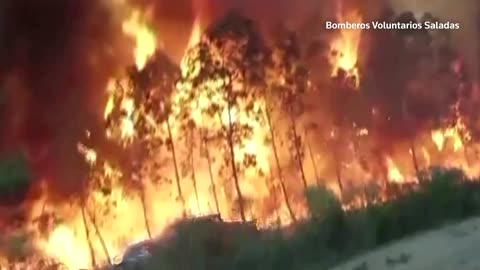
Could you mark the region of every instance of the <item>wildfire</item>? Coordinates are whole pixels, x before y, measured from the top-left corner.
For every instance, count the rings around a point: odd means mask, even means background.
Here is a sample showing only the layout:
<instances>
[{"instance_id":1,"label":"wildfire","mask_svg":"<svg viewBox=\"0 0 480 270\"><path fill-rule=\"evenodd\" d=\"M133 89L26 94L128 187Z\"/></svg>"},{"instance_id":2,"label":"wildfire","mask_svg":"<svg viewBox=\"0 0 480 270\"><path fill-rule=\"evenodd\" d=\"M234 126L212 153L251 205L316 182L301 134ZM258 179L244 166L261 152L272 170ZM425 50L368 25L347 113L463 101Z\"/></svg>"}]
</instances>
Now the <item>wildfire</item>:
<instances>
[{"instance_id":1,"label":"wildfire","mask_svg":"<svg viewBox=\"0 0 480 270\"><path fill-rule=\"evenodd\" d=\"M402 174L400 170L395 163L390 157L387 157L386 161L387 163L388 173L388 177L390 181L398 183L401 183L405 181L405 177Z\"/></svg>"},{"instance_id":2,"label":"wildfire","mask_svg":"<svg viewBox=\"0 0 480 270\"><path fill-rule=\"evenodd\" d=\"M154 53L157 48L157 42L156 36L152 30L148 26L145 21L145 18L141 16L140 11L134 10L128 19L124 21L122 27L125 34L126 34L135 40L136 46L134 50L135 62L137 69L142 70L148 60Z\"/></svg>"},{"instance_id":3,"label":"wildfire","mask_svg":"<svg viewBox=\"0 0 480 270\"><path fill-rule=\"evenodd\" d=\"M445 128L432 131L431 136L432 140L436 145L438 150L441 151L443 150L448 140L452 141L454 151L456 152L464 148L465 144L472 140L471 135L469 131L464 122L464 120L461 116L458 110L458 103L453 107L454 115L456 120L453 126Z\"/></svg>"},{"instance_id":4,"label":"wildfire","mask_svg":"<svg viewBox=\"0 0 480 270\"><path fill-rule=\"evenodd\" d=\"M194 22L190 36L187 48L187 50L191 48L199 42L201 38L202 34L202 26L200 17L199 15L195 18Z\"/></svg>"},{"instance_id":5,"label":"wildfire","mask_svg":"<svg viewBox=\"0 0 480 270\"><path fill-rule=\"evenodd\" d=\"M356 88L358 88L360 80L358 66L358 50L362 31L359 29L342 29L339 34L331 43L331 47L333 52L330 60L332 65L333 65L332 76L337 76L339 70L347 71L348 76L355 79ZM362 18L359 12L354 11L350 11L343 15L341 11L337 17L338 22L361 23Z\"/></svg>"},{"instance_id":6,"label":"wildfire","mask_svg":"<svg viewBox=\"0 0 480 270\"><path fill-rule=\"evenodd\" d=\"M112 113L116 113L115 117L119 117L119 121L114 123L110 122L106 134L107 138L116 139L120 141L125 145L129 144L134 138L136 134L135 123L138 121L139 113L136 107L133 97L133 90L127 79L119 80L111 79L107 87L108 100L104 112L104 117L107 121L112 115Z\"/></svg>"},{"instance_id":7,"label":"wildfire","mask_svg":"<svg viewBox=\"0 0 480 270\"><path fill-rule=\"evenodd\" d=\"M446 128L448 129L440 130L433 130L431 136L433 141L437 147L438 150L441 151L444 149L445 144L447 140L452 140L453 144L454 151L457 151L463 148L463 141L458 131L454 128Z\"/></svg>"},{"instance_id":8,"label":"wildfire","mask_svg":"<svg viewBox=\"0 0 480 270\"><path fill-rule=\"evenodd\" d=\"M166 72L157 77L149 70L150 64L156 68L158 53L155 33L149 29L141 12L135 10L123 24L123 31L137 42L134 51L136 71L111 79L105 90L108 96L104 110L106 138L123 149L129 156L127 167L107 158L100 150L89 145L89 135L76 146L90 167L88 186L79 198L63 204L53 201L45 190L30 211L31 229L34 233L33 245L46 256L62 263L69 269L86 269L115 261L128 245L158 235L175 220L187 216L219 214L226 220L256 220L259 227L284 225L309 216L304 196L306 188L323 184L336 192L347 210L392 198L385 188L391 184L418 183L418 174L432 166L460 167L473 176L480 176L480 167L469 163L468 149L480 146L473 142L463 119L457 114L455 125L420 132L409 143L397 142L389 154L373 151L383 146L377 142L375 127L360 127L355 124L348 130L329 126L310 135L309 120L302 118L303 103L310 86L302 71L300 61L287 53L293 48L263 48L243 21L235 21L233 25L240 28L216 35L204 33L199 19L195 19L187 50L177 70L171 74ZM333 50L338 52L332 59L334 77L342 69L359 84L358 49L361 36L360 30L342 30L331 44ZM348 12L338 21L361 22L362 18L358 12ZM372 184L379 193L368 197L365 187ZM148 82L137 82L143 71L148 73ZM368 113L380 117L381 111L367 109ZM273 50L272 59L266 59ZM446 146L451 141L452 149Z\"/></svg>"}]
</instances>

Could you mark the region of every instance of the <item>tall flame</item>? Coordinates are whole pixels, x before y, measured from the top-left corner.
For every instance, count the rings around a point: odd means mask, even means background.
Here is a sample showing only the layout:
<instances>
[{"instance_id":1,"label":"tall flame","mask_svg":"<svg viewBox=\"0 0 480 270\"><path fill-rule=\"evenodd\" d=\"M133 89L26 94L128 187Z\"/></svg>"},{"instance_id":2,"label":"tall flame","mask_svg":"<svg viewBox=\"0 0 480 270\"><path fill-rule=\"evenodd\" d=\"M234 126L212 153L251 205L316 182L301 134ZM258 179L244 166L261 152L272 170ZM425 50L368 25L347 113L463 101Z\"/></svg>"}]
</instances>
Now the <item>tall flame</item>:
<instances>
[{"instance_id":1,"label":"tall flame","mask_svg":"<svg viewBox=\"0 0 480 270\"><path fill-rule=\"evenodd\" d=\"M191 33L190 35L188 44L187 49L192 47L195 45L200 41L202 33L202 28L201 17L198 15L197 15L194 21L194 22Z\"/></svg>"},{"instance_id":2,"label":"tall flame","mask_svg":"<svg viewBox=\"0 0 480 270\"><path fill-rule=\"evenodd\" d=\"M331 62L333 66L332 76L336 76L340 69L346 71L348 75L356 79L356 85L358 89L360 79L357 65L358 59L358 50L362 31L359 29L342 29L337 37L332 41L331 46L333 53L331 57ZM343 23L347 22L352 23L362 23L362 17L358 11L350 11L345 14L339 13L337 17L338 22Z\"/></svg>"},{"instance_id":3,"label":"tall flame","mask_svg":"<svg viewBox=\"0 0 480 270\"><path fill-rule=\"evenodd\" d=\"M136 68L139 70L143 69L149 57L153 55L157 47L156 37L153 31L150 29L142 16L140 11L134 10L131 14L129 18L124 21L122 25L122 28L125 34L126 34L135 40L136 46L134 52Z\"/></svg>"},{"instance_id":4,"label":"tall flame","mask_svg":"<svg viewBox=\"0 0 480 270\"><path fill-rule=\"evenodd\" d=\"M405 177L402 174L400 170L395 163L390 157L388 157L386 158L388 173L388 177L390 181L398 183L401 183L405 181Z\"/></svg>"}]
</instances>

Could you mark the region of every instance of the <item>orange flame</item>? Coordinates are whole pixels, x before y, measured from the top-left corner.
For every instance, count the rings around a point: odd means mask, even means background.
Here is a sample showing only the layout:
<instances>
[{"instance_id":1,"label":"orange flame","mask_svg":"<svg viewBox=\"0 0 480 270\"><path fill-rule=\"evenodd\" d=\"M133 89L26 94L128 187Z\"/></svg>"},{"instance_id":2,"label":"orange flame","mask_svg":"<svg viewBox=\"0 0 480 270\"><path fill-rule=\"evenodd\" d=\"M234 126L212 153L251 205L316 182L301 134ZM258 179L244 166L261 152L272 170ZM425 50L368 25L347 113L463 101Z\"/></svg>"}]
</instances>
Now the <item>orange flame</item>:
<instances>
[{"instance_id":1,"label":"orange flame","mask_svg":"<svg viewBox=\"0 0 480 270\"><path fill-rule=\"evenodd\" d=\"M346 71L348 75L356 79L356 85L358 89L360 79L357 65L358 59L358 50L362 31L359 29L341 29L339 35L339 36L332 41L331 46L333 53L331 60L332 66L333 64L332 76L336 76L340 69ZM340 13L337 17L338 22L342 23L346 22L353 23L362 23L362 17L359 12L351 11L345 14Z\"/></svg>"},{"instance_id":2,"label":"orange flame","mask_svg":"<svg viewBox=\"0 0 480 270\"><path fill-rule=\"evenodd\" d=\"M283 224L291 223L291 218L286 203L280 202L281 186L276 175L271 172L274 163L271 144L270 131L265 121L267 102L266 98L257 98L251 107L244 102L228 111L224 97L223 78L219 76L195 87L190 82L177 84L171 96L172 110L167 123L147 111L142 104L135 104L133 88L127 79L111 80L106 89L108 96L104 112L105 121L111 118L118 120L108 124L106 137L128 149L138 137L144 142L165 137L171 130L172 140L168 146L157 146L148 149L149 159L140 164L139 174L127 180L139 185L138 190L130 190L124 183L126 175L118 165L108 160L95 150L79 143L77 148L91 167L91 183L85 199L61 205L51 202L46 190L30 211L31 222L48 213L53 213L62 220L49 221L47 233L40 233L37 227L34 246L46 255L63 263L69 269L87 269L92 267L92 252L97 264L104 263L122 253L128 245L160 233L177 218L181 218L183 209L173 180L175 175L171 157L167 157L174 145L180 163L185 162L186 156L191 155L196 159L179 169L180 184L188 214L194 216L217 213L215 200L224 219L237 219L237 213L232 209L235 203L229 187L231 177L211 178L208 167L210 162L214 170L222 169L223 152L213 147L204 146L203 134L192 134L192 140L196 142L187 141L181 120L184 108L190 109L190 117L199 130L217 134L224 131L225 123L250 126L253 134L243 141L234 145L236 164L246 163L249 155L255 155L256 166L242 171L241 189L251 206L247 215L247 219L258 219L259 226L272 226L277 221ZM306 177L310 186L323 177L336 180L323 183L339 194L345 208L366 206L367 200L357 195L352 202L345 201L339 186L353 179L360 182L351 185L364 185L377 175L375 169L370 169L351 142L345 143L342 155L352 157L337 161L332 167L328 159L334 154L329 150L324 150L324 143L305 136L300 141L305 142L301 150L306 156L311 155L304 164ZM463 152L467 146L466 128L459 116L456 125L420 134L416 140L418 165L423 169L437 165L462 168L471 175L480 175L480 166L470 164ZM130 18L124 21L124 32L136 40L135 63L138 70L143 68L156 49L155 35L148 28L140 12L133 12ZM357 30L343 30L331 47L341 53L331 61L334 65L333 76L342 68L358 80L357 57L361 32ZM404 183L416 177L415 172L403 160L411 161L413 153L410 148L401 146L390 156L383 156L379 162L374 158L367 160L370 165L386 168L388 181L395 183ZM308 215L303 199L303 188L298 188L297 176L289 160L279 160L287 179L295 179L287 183L288 193L293 199L291 205L299 219ZM203 63L185 55L181 64L182 77L194 76L199 73ZM357 140L364 140L366 146L373 141L375 131L354 127L353 137ZM202 25L198 17L193 26L188 47L191 48L201 40ZM361 22L362 18L358 13L352 11L339 21ZM329 141L343 139L339 130L325 131ZM150 129L145 137L137 129L137 125L141 120L146 122ZM204 113L214 102L221 108L215 116ZM447 160L439 160L439 152L432 149L432 144L451 157ZM279 134L287 129L281 119L274 134L284 140ZM288 146L278 146L283 158L290 155ZM278 107L275 118L286 118ZM192 173L187 170L194 168L196 181L194 187ZM453 150L446 146L449 141L453 142ZM215 57L221 58L220 52L214 50ZM36 270L33 266L19 269ZM253 116L249 111L261 112ZM102 189L95 187L100 182ZM188 98L194 94L194 101ZM214 194L213 185L218 189ZM0 266L4 263L0 257ZM380 199L388 199L386 195Z\"/></svg>"},{"instance_id":3,"label":"orange flame","mask_svg":"<svg viewBox=\"0 0 480 270\"><path fill-rule=\"evenodd\" d=\"M188 44L187 49L191 48L199 42L201 38L203 29L202 28L201 17L198 15L197 15L194 21L194 22L191 33L190 35Z\"/></svg>"},{"instance_id":4,"label":"orange flame","mask_svg":"<svg viewBox=\"0 0 480 270\"><path fill-rule=\"evenodd\" d=\"M395 163L390 157L387 157L386 159L388 171L388 177L390 181L397 183L401 183L405 181L405 177L402 174L400 170Z\"/></svg>"},{"instance_id":5,"label":"orange flame","mask_svg":"<svg viewBox=\"0 0 480 270\"><path fill-rule=\"evenodd\" d=\"M129 36L135 40L136 46L134 50L135 62L137 69L140 70L144 67L149 57L151 57L154 53L157 48L156 36L152 30L148 26L146 22L144 17L142 17L140 11L134 10L131 14L129 18L124 21L122 25L122 28L125 34Z\"/></svg>"}]
</instances>

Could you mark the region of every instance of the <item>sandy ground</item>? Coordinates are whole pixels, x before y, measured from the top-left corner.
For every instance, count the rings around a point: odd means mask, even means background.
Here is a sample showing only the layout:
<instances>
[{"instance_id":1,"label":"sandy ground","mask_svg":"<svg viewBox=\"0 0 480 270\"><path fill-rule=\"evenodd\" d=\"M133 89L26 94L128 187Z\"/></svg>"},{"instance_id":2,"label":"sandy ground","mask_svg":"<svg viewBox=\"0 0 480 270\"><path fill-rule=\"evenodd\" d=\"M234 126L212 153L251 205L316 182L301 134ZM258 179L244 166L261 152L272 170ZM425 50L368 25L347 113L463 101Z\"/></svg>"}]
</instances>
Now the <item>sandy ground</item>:
<instances>
[{"instance_id":1,"label":"sandy ground","mask_svg":"<svg viewBox=\"0 0 480 270\"><path fill-rule=\"evenodd\" d=\"M447 226L443 228L425 233L396 242L390 245L368 253L358 257L344 264L331 269L332 270L387 270L391 269L398 270L480 270L480 218L465 221L459 224Z\"/></svg>"}]
</instances>

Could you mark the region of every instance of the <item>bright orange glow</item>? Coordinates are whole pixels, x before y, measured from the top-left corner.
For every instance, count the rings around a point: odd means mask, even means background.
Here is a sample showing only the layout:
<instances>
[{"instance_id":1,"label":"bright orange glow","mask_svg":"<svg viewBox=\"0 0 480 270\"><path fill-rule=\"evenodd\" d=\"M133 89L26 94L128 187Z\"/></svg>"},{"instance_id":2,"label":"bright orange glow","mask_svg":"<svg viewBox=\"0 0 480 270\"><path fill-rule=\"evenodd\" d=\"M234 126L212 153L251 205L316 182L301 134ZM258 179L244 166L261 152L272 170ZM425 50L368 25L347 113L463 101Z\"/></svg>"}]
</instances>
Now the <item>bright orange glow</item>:
<instances>
[{"instance_id":1,"label":"bright orange glow","mask_svg":"<svg viewBox=\"0 0 480 270\"><path fill-rule=\"evenodd\" d=\"M190 48L199 43L202 35L202 26L200 18L200 16L197 16L194 21L194 22L190 36L187 48Z\"/></svg>"},{"instance_id":2,"label":"bright orange glow","mask_svg":"<svg viewBox=\"0 0 480 270\"><path fill-rule=\"evenodd\" d=\"M441 151L444 149L445 144L447 140L451 140L453 144L453 148L455 152L463 148L463 142L461 136L458 131L454 128L449 128L442 130L438 130L432 131L432 139L435 144L436 145L438 150Z\"/></svg>"},{"instance_id":3,"label":"bright orange glow","mask_svg":"<svg viewBox=\"0 0 480 270\"><path fill-rule=\"evenodd\" d=\"M340 69L346 71L349 76L356 78L356 86L358 87L360 79L357 65L358 59L358 50L362 31L359 29L342 29L337 37L331 42L331 46L333 53L331 58L331 62L333 66L332 76L336 76ZM362 16L357 11L351 11L346 14L338 13L337 18L338 22L342 23L346 22L353 23L362 23Z\"/></svg>"},{"instance_id":4,"label":"bright orange glow","mask_svg":"<svg viewBox=\"0 0 480 270\"><path fill-rule=\"evenodd\" d=\"M465 142L471 141L471 136L463 121L462 117L459 115L458 108L458 104L455 108L455 112L457 115L457 119L454 126L448 127L443 129L439 129L432 131L431 136L432 140L436 146L439 151L443 151L446 143L449 141L451 141L453 148L455 152L459 151L464 148Z\"/></svg>"},{"instance_id":5,"label":"bright orange glow","mask_svg":"<svg viewBox=\"0 0 480 270\"><path fill-rule=\"evenodd\" d=\"M156 37L153 31L149 28L141 14L138 10L133 11L128 19L124 21L122 26L124 33L134 39L136 46L134 52L136 68L139 70L143 69L149 57L153 55L157 47Z\"/></svg>"},{"instance_id":6,"label":"bright orange glow","mask_svg":"<svg viewBox=\"0 0 480 270\"><path fill-rule=\"evenodd\" d=\"M388 177L390 181L398 183L401 183L405 181L405 177L402 174L400 170L394 162L390 157L387 157L386 161L387 163L388 173Z\"/></svg>"},{"instance_id":7,"label":"bright orange glow","mask_svg":"<svg viewBox=\"0 0 480 270\"><path fill-rule=\"evenodd\" d=\"M125 145L129 144L136 136L135 123L138 119L138 113L133 97L133 90L129 84L128 79L117 81L111 80L107 87L108 100L104 112L104 117L106 121L111 116L115 109L120 119L115 125L114 127L107 129L107 138L118 139ZM116 91L118 85L121 92ZM118 106L114 107L116 103Z\"/></svg>"},{"instance_id":8,"label":"bright orange glow","mask_svg":"<svg viewBox=\"0 0 480 270\"><path fill-rule=\"evenodd\" d=\"M283 68L279 55L261 87L248 85L235 64L227 61L228 57L239 52L243 41L222 40L223 48L202 34L203 27L198 16L192 28L187 51L178 67L181 79L173 78L169 89L162 89L157 83L140 88L128 75L112 78L104 90L107 97L103 111L106 138L128 157L128 161L112 159L99 148L89 146L88 140L79 141L76 148L90 167L87 184L81 198L75 198L63 203L54 200L42 185L41 196L29 210L28 217L33 247L39 252L38 257L52 258L64 264L69 270L90 269L110 261L117 261L128 245L160 234L177 219L219 213L224 220L240 220L239 196L234 180L234 170L244 200L246 220L256 220L258 227L265 228L290 224L294 218L300 220L309 216L305 195L305 188L299 172L302 168L307 187L323 185L335 192L346 210L361 207L395 198L387 190L388 186L418 183L417 171L427 170L432 166L463 169L468 176L480 176L480 162L470 162L469 151L480 149L480 144L472 141L464 120L456 107L456 123L431 130L422 130L413 138L414 142L392 141L387 153L384 149L386 142L379 142L376 126L361 127L356 125L341 127L326 125L309 135L312 119L290 112L275 93L271 93L262 88L283 89L291 86L286 73L293 65ZM155 33L148 28L146 20L140 11L133 11L123 24L123 31L137 43L133 52L137 71L150 71L146 65L157 49ZM361 30L344 30L332 41L331 48L339 53L331 59L334 69L330 75L336 76L341 68L355 78L358 89L359 75L357 64ZM339 15L339 21L361 22L362 18L357 11ZM146 92L150 94L167 93L165 99L151 100L141 95ZM232 91L241 92L234 101L226 101ZM29 266L21 265L19 270L37 270L32 262ZM381 109L371 109L372 116L382 116ZM294 138L290 116L298 132ZM7 264L0 253L0 266ZM298 153L292 150L292 144L298 144ZM377 193L368 198L370 187ZM204 61L207 52L211 62ZM245 89L253 90L244 94Z\"/></svg>"}]
</instances>

